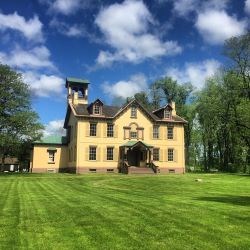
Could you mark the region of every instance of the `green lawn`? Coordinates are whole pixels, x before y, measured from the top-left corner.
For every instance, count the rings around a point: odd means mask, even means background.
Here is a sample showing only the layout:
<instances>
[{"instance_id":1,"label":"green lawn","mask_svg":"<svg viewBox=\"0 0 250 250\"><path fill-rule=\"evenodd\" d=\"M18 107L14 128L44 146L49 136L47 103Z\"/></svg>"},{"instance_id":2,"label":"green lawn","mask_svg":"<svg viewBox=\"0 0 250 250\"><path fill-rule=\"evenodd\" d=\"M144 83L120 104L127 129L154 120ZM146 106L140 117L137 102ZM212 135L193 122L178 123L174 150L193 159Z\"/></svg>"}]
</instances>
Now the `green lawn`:
<instances>
[{"instance_id":1,"label":"green lawn","mask_svg":"<svg viewBox=\"0 0 250 250\"><path fill-rule=\"evenodd\" d=\"M14 174L1 174L0 181L0 249L203 249L250 249L250 176L215 174L198 175L194 174L159 176L132 176L111 174L107 175L31 174L18 175ZM202 178L204 182L195 182L196 178Z\"/></svg>"}]
</instances>

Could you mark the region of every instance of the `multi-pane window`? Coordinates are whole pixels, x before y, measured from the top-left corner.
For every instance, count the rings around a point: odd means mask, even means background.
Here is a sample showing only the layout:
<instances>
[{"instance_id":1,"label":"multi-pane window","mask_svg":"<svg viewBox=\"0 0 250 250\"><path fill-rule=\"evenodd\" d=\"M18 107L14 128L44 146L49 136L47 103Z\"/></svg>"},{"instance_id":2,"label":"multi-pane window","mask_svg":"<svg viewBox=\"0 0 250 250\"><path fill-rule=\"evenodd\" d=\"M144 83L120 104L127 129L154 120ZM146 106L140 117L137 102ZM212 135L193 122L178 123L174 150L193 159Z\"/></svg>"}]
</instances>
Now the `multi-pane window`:
<instances>
[{"instance_id":1,"label":"multi-pane window","mask_svg":"<svg viewBox=\"0 0 250 250\"><path fill-rule=\"evenodd\" d=\"M89 160L96 160L96 147L92 146L90 146L89 149Z\"/></svg>"},{"instance_id":2,"label":"multi-pane window","mask_svg":"<svg viewBox=\"0 0 250 250\"><path fill-rule=\"evenodd\" d=\"M171 115L171 113L168 109L164 109L164 118L170 119Z\"/></svg>"},{"instance_id":3,"label":"multi-pane window","mask_svg":"<svg viewBox=\"0 0 250 250\"><path fill-rule=\"evenodd\" d=\"M158 139L159 137L159 126L155 125L153 127L153 137L154 139Z\"/></svg>"},{"instance_id":4,"label":"multi-pane window","mask_svg":"<svg viewBox=\"0 0 250 250\"><path fill-rule=\"evenodd\" d=\"M97 124L95 123L90 123L90 136L96 136Z\"/></svg>"},{"instance_id":5,"label":"multi-pane window","mask_svg":"<svg viewBox=\"0 0 250 250\"><path fill-rule=\"evenodd\" d=\"M130 131L130 138L134 138L133 139L137 138L137 132L135 131Z\"/></svg>"},{"instance_id":6,"label":"multi-pane window","mask_svg":"<svg viewBox=\"0 0 250 250\"><path fill-rule=\"evenodd\" d=\"M94 114L100 114L100 106L96 104L96 106L95 104L93 108Z\"/></svg>"},{"instance_id":7,"label":"multi-pane window","mask_svg":"<svg viewBox=\"0 0 250 250\"><path fill-rule=\"evenodd\" d=\"M55 151L51 151L47 152L49 153L49 163L54 163L55 161Z\"/></svg>"},{"instance_id":8,"label":"multi-pane window","mask_svg":"<svg viewBox=\"0 0 250 250\"><path fill-rule=\"evenodd\" d=\"M168 149L168 161L174 161L174 149Z\"/></svg>"},{"instance_id":9,"label":"multi-pane window","mask_svg":"<svg viewBox=\"0 0 250 250\"><path fill-rule=\"evenodd\" d=\"M131 116L132 118L136 118L137 116L137 110L136 106L131 106Z\"/></svg>"},{"instance_id":10,"label":"multi-pane window","mask_svg":"<svg viewBox=\"0 0 250 250\"><path fill-rule=\"evenodd\" d=\"M173 139L174 138L173 131L173 127L168 127L167 130L167 138L169 139Z\"/></svg>"},{"instance_id":11,"label":"multi-pane window","mask_svg":"<svg viewBox=\"0 0 250 250\"><path fill-rule=\"evenodd\" d=\"M107 124L107 137L113 137L114 135L114 125L112 124Z\"/></svg>"},{"instance_id":12,"label":"multi-pane window","mask_svg":"<svg viewBox=\"0 0 250 250\"><path fill-rule=\"evenodd\" d=\"M113 160L113 154L114 148L112 147L107 147L107 160Z\"/></svg>"},{"instance_id":13,"label":"multi-pane window","mask_svg":"<svg viewBox=\"0 0 250 250\"><path fill-rule=\"evenodd\" d=\"M159 161L159 148L154 148L153 151L153 161Z\"/></svg>"}]
</instances>

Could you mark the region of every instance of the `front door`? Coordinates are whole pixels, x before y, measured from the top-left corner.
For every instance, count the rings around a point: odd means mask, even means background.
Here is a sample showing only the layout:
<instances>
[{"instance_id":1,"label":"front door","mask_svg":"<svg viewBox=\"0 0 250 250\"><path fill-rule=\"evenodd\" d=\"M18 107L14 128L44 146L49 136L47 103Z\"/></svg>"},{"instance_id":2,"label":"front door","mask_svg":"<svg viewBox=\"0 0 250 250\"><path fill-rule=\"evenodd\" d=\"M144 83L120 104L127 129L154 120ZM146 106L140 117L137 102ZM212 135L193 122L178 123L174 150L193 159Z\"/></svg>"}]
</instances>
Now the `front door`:
<instances>
[{"instance_id":1,"label":"front door","mask_svg":"<svg viewBox=\"0 0 250 250\"><path fill-rule=\"evenodd\" d=\"M135 166L139 167L140 165L140 161L141 151L139 149L135 148L131 150L128 150L127 154L128 160L128 164L131 166Z\"/></svg>"}]
</instances>

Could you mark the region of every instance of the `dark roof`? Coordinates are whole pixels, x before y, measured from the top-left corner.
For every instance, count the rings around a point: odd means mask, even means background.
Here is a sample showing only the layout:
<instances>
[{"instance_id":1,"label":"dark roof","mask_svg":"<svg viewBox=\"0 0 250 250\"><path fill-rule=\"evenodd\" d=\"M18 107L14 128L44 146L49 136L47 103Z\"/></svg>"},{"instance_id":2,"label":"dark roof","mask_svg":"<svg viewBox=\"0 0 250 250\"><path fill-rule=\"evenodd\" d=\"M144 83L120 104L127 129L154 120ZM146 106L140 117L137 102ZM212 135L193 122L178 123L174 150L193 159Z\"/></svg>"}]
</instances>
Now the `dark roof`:
<instances>
[{"instance_id":1,"label":"dark roof","mask_svg":"<svg viewBox=\"0 0 250 250\"><path fill-rule=\"evenodd\" d=\"M112 117L117 113L120 108L115 106L113 106L103 105L102 112L103 112L103 116L108 117ZM86 116L90 115L88 108L89 105L85 104L80 104L76 106L74 106L74 110L75 109L77 115L88 115Z\"/></svg>"},{"instance_id":2,"label":"dark roof","mask_svg":"<svg viewBox=\"0 0 250 250\"><path fill-rule=\"evenodd\" d=\"M70 106L70 104L67 109L67 112L64 125L64 129L65 127L66 129L69 118L69 116L71 111L71 107L74 109L76 116L81 116L101 118L114 118L121 114L131 105L135 102L136 102L143 112L152 120L156 122L170 122L188 123L184 119L176 115L172 117L172 120L168 120L162 119L155 114L147 110L138 100L134 99L133 100L126 104L121 107L122 108L115 106L103 105L102 110L102 114L101 116L95 115L91 115L89 107L94 104L92 102L90 105L86 104L79 104L75 106L74 105Z\"/></svg>"},{"instance_id":3,"label":"dark roof","mask_svg":"<svg viewBox=\"0 0 250 250\"><path fill-rule=\"evenodd\" d=\"M74 84L79 85L87 85L91 83L86 79L82 79L70 77L68 77L67 76L66 81L65 87L67 87L67 84L70 83L74 85Z\"/></svg>"},{"instance_id":4,"label":"dark roof","mask_svg":"<svg viewBox=\"0 0 250 250\"><path fill-rule=\"evenodd\" d=\"M34 142L34 144L44 144L48 145L46 144L57 145L62 145L67 144L67 138L65 136L61 136L53 135L54 136L50 136L42 138L39 140Z\"/></svg>"}]
</instances>

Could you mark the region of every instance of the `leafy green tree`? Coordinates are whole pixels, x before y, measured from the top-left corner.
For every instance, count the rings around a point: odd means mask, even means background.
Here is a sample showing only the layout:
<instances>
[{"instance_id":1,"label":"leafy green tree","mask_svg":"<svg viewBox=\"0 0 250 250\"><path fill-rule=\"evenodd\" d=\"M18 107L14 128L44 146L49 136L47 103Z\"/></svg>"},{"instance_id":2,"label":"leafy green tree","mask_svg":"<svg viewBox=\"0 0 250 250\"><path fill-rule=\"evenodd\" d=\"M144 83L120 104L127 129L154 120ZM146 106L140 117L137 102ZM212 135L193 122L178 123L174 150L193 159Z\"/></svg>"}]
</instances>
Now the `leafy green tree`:
<instances>
[{"instance_id":1,"label":"leafy green tree","mask_svg":"<svg viewBox=\"0 0 250 250\"><path fill-rule=\"evenodd\" d=\"M21 75L10 68L9 66L0 64L0 153L2 160L2 164L1 169L3 169L5 158L8 156L12 156L17 155L18 150L22 145L24 143L30 142L37 139L41 136L41 131L43 127L38 121L39 117L31 108L31 104L30 97L31 99L30 91L27 84L24 83Z\"/></svg>"}]
</instances>

